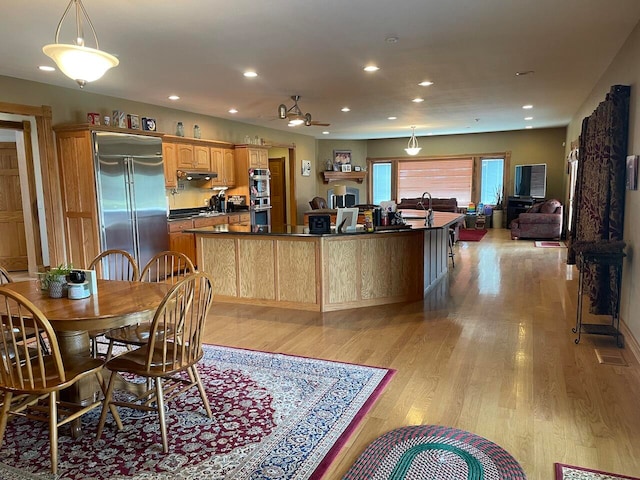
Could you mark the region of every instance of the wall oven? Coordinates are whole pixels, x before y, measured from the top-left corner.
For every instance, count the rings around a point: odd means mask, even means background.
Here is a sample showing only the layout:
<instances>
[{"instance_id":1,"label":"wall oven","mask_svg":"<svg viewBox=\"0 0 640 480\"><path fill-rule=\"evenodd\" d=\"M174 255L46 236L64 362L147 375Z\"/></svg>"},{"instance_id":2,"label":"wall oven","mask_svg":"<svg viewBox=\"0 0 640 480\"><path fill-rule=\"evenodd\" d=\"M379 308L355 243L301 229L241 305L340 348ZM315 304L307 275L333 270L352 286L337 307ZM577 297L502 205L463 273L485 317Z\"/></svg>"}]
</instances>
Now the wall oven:
<instances>
[{"instance_id":1,"label":"wall oven","mask_svg":"<svg viewBox=\"0 0 640 480\"><path fill-rule=\"evenodd\" d=\"M270 225L271 216L270 189L270 173L268 169L252 169L248 171L249 179L251 222L252 225Z\"/></svg>"}]
</instances>

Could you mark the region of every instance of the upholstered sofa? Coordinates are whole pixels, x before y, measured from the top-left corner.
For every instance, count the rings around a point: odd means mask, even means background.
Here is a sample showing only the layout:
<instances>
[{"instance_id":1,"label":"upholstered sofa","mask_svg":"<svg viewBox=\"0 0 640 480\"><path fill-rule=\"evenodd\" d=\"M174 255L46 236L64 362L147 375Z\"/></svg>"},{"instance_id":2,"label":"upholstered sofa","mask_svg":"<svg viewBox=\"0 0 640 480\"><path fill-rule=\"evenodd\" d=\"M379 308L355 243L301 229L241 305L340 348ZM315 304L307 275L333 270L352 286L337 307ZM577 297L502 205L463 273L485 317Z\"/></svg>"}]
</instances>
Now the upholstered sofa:
<instances>
[{"instance_id":1,"label":"upholstered sofa","mask_svg":"<svg viewBox=\"0 0 640 480\"><path fill-rule=\"evenodd\" d=\"M460 213L456 198L432 198L431 203L433 211L443 212ZM419 196L418 198L402 198L400 202L397 205L397 209L422 209L422 207L417 204L422 200ZM465 226L464 216L454 225L454 241L457 242L459 237L459 229ZM424 206L428 208L428 203ZM428 199L424 198L426 202Z\"/></svg>"},{"instance_id":2,"label":"upholstered sofa","mask_svg":"<svg viewBox=\"0 0 640 480\"><path fill-rule=\"evenodd\" d=\"M562 234L563 218L563 206L557 199L551 199L546 201L537 203L530 207L526 212L522 213L510 223L511 237L513 239L521 238L534 239L560 239Z\"/></svg>"}]
</instances>

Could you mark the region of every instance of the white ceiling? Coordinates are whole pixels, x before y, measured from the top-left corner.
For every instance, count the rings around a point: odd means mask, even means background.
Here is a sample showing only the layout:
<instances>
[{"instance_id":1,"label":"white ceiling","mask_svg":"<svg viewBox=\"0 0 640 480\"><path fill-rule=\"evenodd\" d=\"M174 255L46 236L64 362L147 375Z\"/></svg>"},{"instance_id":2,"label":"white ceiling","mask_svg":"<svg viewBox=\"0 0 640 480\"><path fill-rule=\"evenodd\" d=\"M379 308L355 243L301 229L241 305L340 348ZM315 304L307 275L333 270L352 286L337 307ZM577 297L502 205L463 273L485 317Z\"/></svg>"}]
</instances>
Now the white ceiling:
<instances>
[{"instance_id":1,"label":"white ceiling","mask_svg":"<svg viewBox=\"0 0 640 480\"><path fill-rule=\"evenodd\" d=\"M83 0L104 51L117 55L121 64L98 81L84 87L87 91L285 130L287 121L276 118L278 104L292 105L290 95L301 94L300 107L317 121L331 122L331 127L295 127L302 133L319 138L350 139L403 137L410 134L410 125L416 125L416 135L518 130L530 124L535 128L566 126L640 19L639 0L355 0L225 0ZM58 71L44 74L36 66L54 63L40 51L43 45L53 43L55 28L69 0L3 0L0 36L0 74L71 88L76 84ZM362 70L369 62L377 64L381 70L370 75ZM243 78L242 72L253 68L260 75L254 79ZM417 86L423 79L435 82L432 87ZM171 93L182 96L177 103L166 99ZM398 36L398 43L384 42L388 36ZM529 70L536 73L518 77L515 72ZM521 106L533 103L534 109L526 113ZM411 100L419 95L426 100L418 105ZM68 44L72 37L63 33L61 40ZM339 111L344 105L352 108L348 114ZM65 26L73 25L73 16L65 21ZM535 118L530 122L523 121L528 114ZM234 106L240 113L227 113Z\"/></svg>"}]
</instances>

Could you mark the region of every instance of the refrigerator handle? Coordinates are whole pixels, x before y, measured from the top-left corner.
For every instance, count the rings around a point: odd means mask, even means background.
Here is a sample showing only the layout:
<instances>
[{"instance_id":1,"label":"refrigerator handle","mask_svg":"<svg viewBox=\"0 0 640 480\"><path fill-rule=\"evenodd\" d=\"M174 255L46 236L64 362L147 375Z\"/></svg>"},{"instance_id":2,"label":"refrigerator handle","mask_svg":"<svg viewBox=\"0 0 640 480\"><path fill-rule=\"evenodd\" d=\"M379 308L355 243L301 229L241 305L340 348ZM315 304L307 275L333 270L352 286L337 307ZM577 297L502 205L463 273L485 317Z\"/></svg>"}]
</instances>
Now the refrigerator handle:
<instances>
[{"instance_id":1,"label":"refrigerator handle","mask_svg":"<svg viewBox=\"0 0 640 480\"><path fill-rule=\"evenodd\" d=\"M133 164L133 158L128 156L124 159L125 165L127 189L128 195L129 209L132 232L134 255L134 257L138 263L140 258L139 241L136 209L135 194Z\"/></svg>"}]
</instances>

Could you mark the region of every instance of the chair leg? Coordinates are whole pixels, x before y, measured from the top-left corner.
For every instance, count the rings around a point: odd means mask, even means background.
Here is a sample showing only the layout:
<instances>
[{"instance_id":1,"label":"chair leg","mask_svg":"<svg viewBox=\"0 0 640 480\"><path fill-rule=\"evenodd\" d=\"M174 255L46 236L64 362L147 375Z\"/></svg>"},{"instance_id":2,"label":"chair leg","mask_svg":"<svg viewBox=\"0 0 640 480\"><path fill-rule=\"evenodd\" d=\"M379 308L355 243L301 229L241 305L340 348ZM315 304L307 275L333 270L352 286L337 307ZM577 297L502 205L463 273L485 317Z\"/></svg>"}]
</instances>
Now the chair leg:
<instances>
[{"instance_id":1,"label":"chair leg","mask_svg":"<svg viewBox=\"0 0 640 480\"><path fill-rule=\"evenodd\" d=\"M13 396L13 393L7 390L4 394L4 402L0 411L0 446L2 445L7 424L9 413L9 409L10 409Z\"/></svg>"},{"instance_id":2,"label":"chair leg","mask_svg":"<svg viewBox=\"0 0 640 480\"><path fill-rule=\"evenodd\" d=\"M111 359L112 355L113 348L114 344L114 341L110 339L106 356L105 363L109 361Z\"/></svg>"},{"instance_id":3,"label":"chair leg","mask_svg":"<svg viewBox=\"0 0 640 480\"><path fill-rule=\"evenodd\" d=\"M112 396L115 384L115 372L112 372L107 389L103 403L103 405L96 434L96 438L100 440L106 419L107 411L112 407L117 408L110 403Z\"/></svg>"},{"instance_id":4,"label":"chair leg","mask_svg":"<svg viewBox=\"0 0 640 480\"><path fill-rule=\"evenodd\" d=\"M448 254L452 261L452 268L455 268L455 253L453 247L454 249L454 237L455 233L453 229L449 229L448 248L449 251Z\"/></svg>"},{"instance_id":5,"label":"chair leg","mask_svg":"<svg viewBox=\"0 0 640 480\"><path fill-rule=\"evenodd\" d=\"M163 453L168 453L168 440L167 435L163 393L162 385L162 381L161 377L155 377L156 400L159 417L163 448Z\"/></svg>"},{"instance_id":6,"label":"chair leg","mask_svg":"<svg viewBox=\"0 0 640 480\"><path fill-rule=\"evenodd\" d=\"M49 411L50 419L49 417L50 441L50 453L52 473L55 475L57 474L58 460L58 429L57 406L57 391L52 391L49 395Z\"/></svg>"},{"instance_id":7,"label":"chair leg","mask_svg":"<svg viewBox=\"0 0 640 480\"><path fill-rule=\"evenodd\" d=\"M192 371L192 374L195 380L202 400L207 414L208 418L212 418L212 413L204 387L196 367L194 364L189 370Z\"/></svg>"},{"instance_id":8,"label":"chair leg","mask_svg":"<svg viewBox=\"0 0 640 480\"><path fill-rule=\"evenodd\" d=\"M116 406L112 404L109 404L109 408L116 423L118 430L120 431L124 428L120 417L117 410ZM104 378L101 371L96 371L96 376L102 392L105 397L106 402L106 387L105 383ZM112 375L116 375L113 372Z\"/></svg>"}]
</instances>

